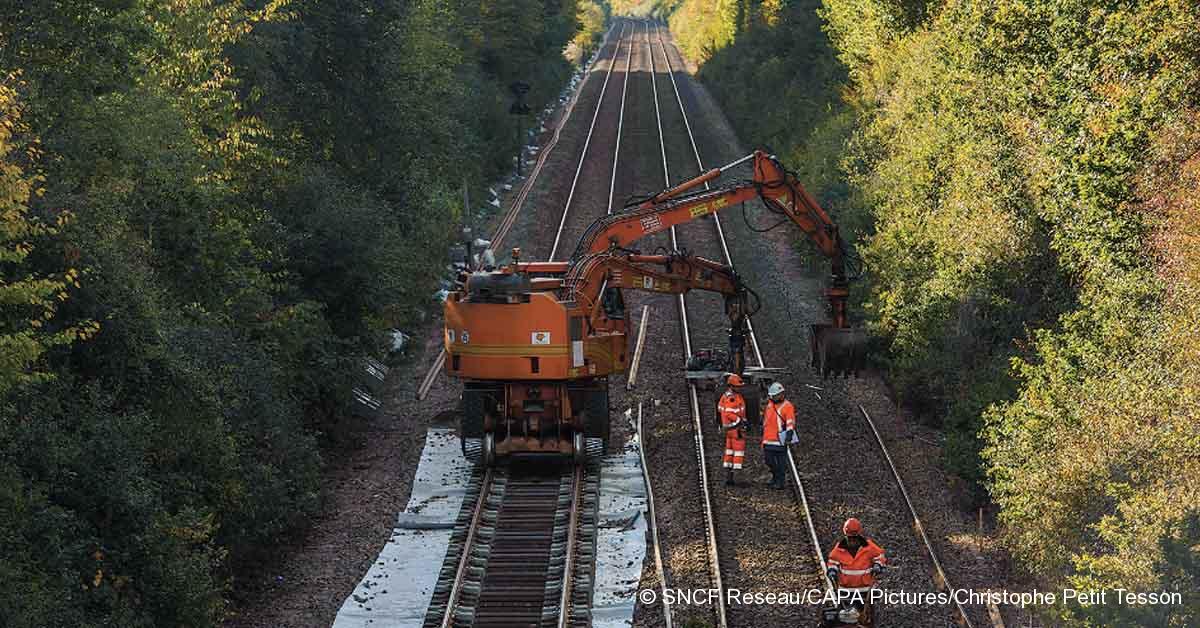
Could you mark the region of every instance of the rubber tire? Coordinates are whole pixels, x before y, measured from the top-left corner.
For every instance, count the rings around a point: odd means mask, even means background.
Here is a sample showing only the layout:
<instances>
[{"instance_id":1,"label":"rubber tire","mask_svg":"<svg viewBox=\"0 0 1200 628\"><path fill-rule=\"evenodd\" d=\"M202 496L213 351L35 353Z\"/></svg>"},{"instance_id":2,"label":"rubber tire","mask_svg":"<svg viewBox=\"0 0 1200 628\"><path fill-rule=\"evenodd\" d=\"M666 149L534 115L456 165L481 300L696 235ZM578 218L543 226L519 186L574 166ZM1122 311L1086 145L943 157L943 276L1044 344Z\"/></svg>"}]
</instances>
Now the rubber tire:
<instances>
[{"instance_id":1,"label":"rubber tire","mask_svg":"<svg viewBox=\"0 0 1200 628\"><path fill-rule=\"evenodd\" d=\"M611 430L611 416L609 402L608 383L604 381L599 383L600 388L582 391L583 401L583 408L581 412L584 416L584 432L587 437L602 439L604 453L608 453Z\"/></svg>"},{"instance_id":2,"label":"rubber tire","mask_svg":"<svg viewBox=\"0 0 1200 628\"><path fill-rule=\"evenodd\" d=\"M497 403L496 399L498 394L502 398L503 390L492 388L468 388L463 391L461 401L461 417L460 422L461 436L465 438L481 438L483 434L484 417L491 408Z\"/></svg>"},{"instance_id":3,"label":"rubber tire","mask_svg":"<svg viewBox=\"0 0 1200 628\"><path fill-rule=\"evenodd\" d=\"M574 450L573 457L573 461L575 465L582 465L587 463L586 436L576 432L572 440L572 445Z\"/></svg>"},{"instance_id":4,"label":"rubber tire","mask_svg":"<svg viewBox=\"0 0 1200 628\"><path fill-rule=\"evenodd\" d=\"M495 388L465 388L462 394L460 408L459 436L464 457L467 457L467 442L471 439L481 440L484 434L484 417L488 410L495 406L497 398L503 398L503 390Z\"/></svg>"}]
</instances>

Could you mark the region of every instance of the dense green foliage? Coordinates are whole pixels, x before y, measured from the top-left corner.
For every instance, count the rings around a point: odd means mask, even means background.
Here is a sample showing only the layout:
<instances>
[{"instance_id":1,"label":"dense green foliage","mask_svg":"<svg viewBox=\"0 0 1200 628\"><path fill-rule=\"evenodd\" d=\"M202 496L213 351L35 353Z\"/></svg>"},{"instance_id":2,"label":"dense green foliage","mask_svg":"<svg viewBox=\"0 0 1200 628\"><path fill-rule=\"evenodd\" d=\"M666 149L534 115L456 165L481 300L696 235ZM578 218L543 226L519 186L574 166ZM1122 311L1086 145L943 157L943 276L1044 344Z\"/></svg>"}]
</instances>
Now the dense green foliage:
<instances>
[{"instance_id":1,"label":"dense green foliage","mask_svg":"<svg viewBox=\"0 0 1200 628\"><path fill-rule=\"evenodd\" d=\"M345 428L360 358L381 351L389 329L419 323L441 273L444 246L456 231L464 185L476 192L509 167L519 138L509 111L508 83L520 79L534 86L527 100L536 109L555 95L571 70L561 51L573 38L584 52L597 41L602 23L589 8L584 32L577 37L577 4L564 0L490 0L480 3L354 1L62 0L6 4L0 20L0 105L0 578L0 626L205 626L221 621L233 576L319 510L322 447Z\"/></svg>"},{"instance_id":2,"label":"dense green foliage","mask_svg":"<svg viewBox=\"0 0 1200 628\"><path fill-rule=\"evenodd\" d=\"M984 485L1000 508L1006 539L1014 554L1048 585L1182 591L1185 607L1059 609L1058 621L1075 625L1191 625L1200 620L1196 585L1200 560L1200 493L1191 479L1200 471L1200 340L1197 335L1200 247L1197 243L1197 111L1200 106L1200 6L1182 1L995 0L991 2L866 0L715 3L684 0L664 3L683 46L705 63L700 73L745 138L785 156L854 236L871 273L859 305L875 332L886 342L885 367L904 403L945 427L947 461L953 472Z\"/></svg>"}]
</instances>

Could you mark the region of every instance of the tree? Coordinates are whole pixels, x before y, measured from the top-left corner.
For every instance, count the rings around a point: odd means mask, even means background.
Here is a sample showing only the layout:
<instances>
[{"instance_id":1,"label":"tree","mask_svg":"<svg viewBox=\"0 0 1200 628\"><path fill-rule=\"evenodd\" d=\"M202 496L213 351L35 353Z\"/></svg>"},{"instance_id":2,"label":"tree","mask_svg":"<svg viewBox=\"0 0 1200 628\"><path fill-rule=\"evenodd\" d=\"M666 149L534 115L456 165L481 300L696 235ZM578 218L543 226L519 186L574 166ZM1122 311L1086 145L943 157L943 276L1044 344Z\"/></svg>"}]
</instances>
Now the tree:
<instances>
[{"instance_id":1,"label":"tree","mask_svg":"<svg viewBox=\"0 0 1200 628\"><path fill-rule=\"evenodd\" d=\"M0 399L16 386L47 380L52 374L38 367L47 349L88 337L98 328L92 324L54 328L54 317L60 302L66 299L71 286L78 287L79 270L71 267L55 275L43 275L27 264L35 240L53 238L56 229L71 218L68 213L59 213L55 225L47 225L29 218L28 199L42 194L41 177L24 173L21 162L32 163L37 154L36 148L28 144L21 146L21 134L26 132L14 86L18 78L10 74L0 85L0 304L3 308L0 312Z\"/></svg>"}]
</instances>

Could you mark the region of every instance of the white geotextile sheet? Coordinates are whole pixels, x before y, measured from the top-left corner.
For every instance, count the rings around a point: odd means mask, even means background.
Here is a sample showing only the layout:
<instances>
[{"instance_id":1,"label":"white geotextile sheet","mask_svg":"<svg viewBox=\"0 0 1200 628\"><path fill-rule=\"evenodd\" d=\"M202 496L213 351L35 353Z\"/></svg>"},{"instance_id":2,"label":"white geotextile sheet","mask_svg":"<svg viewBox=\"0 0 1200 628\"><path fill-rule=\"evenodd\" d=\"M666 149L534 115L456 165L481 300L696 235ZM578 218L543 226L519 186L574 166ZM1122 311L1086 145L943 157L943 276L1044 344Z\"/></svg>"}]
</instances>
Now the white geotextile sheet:
<instances>
[{"instance_id":1,"label":"white geotextile sheet","mask_svg":"<svg viewBox=\"0 0 1200 628\"><path fill-rule=\"evenodd\" d=\"M367 573L340 608L332 628L394 627L404 628L421 626L444 560L452 528L461 507L472 469L462 457L458 437L449 429L429 429L407 508L399 515L398 526ZM597 560L593 606L593 626L600 628L631 627L635 600L647 546L646 497L637 443L631 441L618 453L605 457L601 465L600 500L600 528L597 538Z\"/></svg>"},{"instance_id":2,"label":"white geotextile sheet","mask_svg":"<svg viewBox=\"0 0 1200 628\"><path fill-rule=\"evenodd\" d=\"M633 613L647 547L646 494L636 437L620 453L608 456L604 459L601 471L600 496L600 527L597 539L597 561L593 602L593 626L599 628L612 628L632 626Z\"/></svg>"},{"instance_id":3,"label":"white geotextile sheet","mask_svg":"<svg viewBox=\"0 0 1200 628\"><path fill-rule=\"evenodd\" d=\"M406 510L398 517L398 526L367 573L344 602L333 623L333 628L390 627L416 627L421 626L443 563L453 525L460 510L471 472L469 464L463 459L459 440L452 429L429 429Z\"/></svg>"}]
</instances>

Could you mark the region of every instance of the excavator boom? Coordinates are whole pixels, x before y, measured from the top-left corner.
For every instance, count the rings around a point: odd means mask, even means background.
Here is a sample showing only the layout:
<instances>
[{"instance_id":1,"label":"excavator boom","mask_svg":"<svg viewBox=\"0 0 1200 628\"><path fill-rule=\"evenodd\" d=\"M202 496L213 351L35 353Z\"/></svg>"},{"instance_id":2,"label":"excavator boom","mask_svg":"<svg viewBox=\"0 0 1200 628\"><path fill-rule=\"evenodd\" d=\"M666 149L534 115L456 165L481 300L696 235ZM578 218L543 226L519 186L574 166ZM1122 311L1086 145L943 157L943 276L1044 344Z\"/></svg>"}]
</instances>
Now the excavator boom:
<instances>
[{"instance_id":1,"label":"excavator boom","mask_svg":"<svg viewBox=\"0 0 1200 628\"><path fill-rule=\"evenodd\" d=\"M830 275L825 294L829 302L831 323L810 324L810 346L813 366L824 375L856 375L864 363L866 339L863 331L851 328L847 315L848 283L845 256L845 245L834 222L802 185L778 160L762 151L757 151L728 164L709 171L627 207L622 211L595 221L581 238L572 259L609 250L626 249L644 237L754 199L761 199L771 211L783 215L805 234L814 245L830 261ZM752 178L709 189L702 188L707 183L714 182L733 169L747 163L752 165Z\"/></svg>"}]
</instances>

